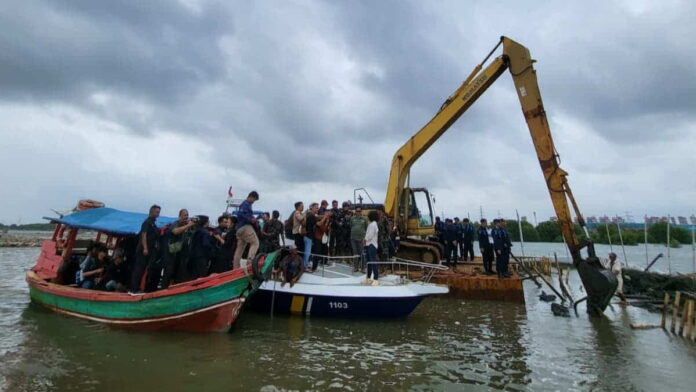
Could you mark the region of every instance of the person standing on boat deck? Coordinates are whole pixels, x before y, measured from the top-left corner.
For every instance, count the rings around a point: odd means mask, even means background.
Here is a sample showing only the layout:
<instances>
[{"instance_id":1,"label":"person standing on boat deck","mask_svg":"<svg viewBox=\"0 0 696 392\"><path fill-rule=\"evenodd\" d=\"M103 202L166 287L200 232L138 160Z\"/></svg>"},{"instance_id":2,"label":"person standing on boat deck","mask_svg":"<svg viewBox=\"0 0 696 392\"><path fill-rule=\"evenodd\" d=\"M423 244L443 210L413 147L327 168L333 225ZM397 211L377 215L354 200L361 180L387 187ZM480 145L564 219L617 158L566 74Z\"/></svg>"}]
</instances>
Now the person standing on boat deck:
<instances>
[{"instance_id":1,"label":"person standing on boat deck","mask_svg":"<svg viewBox=\"0 0 696 392\"><path fill-rule=\"evenodd\" d=\"M511 276L508 271L511 242L507 231L505 227L505 221L501 219L494 220L496 227L493 234L494 240L494 247L496 255L496 268L499 278L506 278Z\"/></svg>"},{"instance_id":2,"label":"person standing on boat deck","mask_svg":"<svg viewBox=\"0 0 696 392\"><path fill-rule=\"evenodd\" d=\"M389 261L389 244L390 240L389 235L389 221L387 216L382 205L375 207L378 214L378 227L379 231L378 240L378 253L380 261Z\"/></svg>"},{"instance_id":3,"label":"person standing on boat deck","mask_svg":"<svg viewBox=\"0 0 696 392\"><path fill-rule=\"evenodd\" d=\"M152 282L155 282L155 288L159 277L155 272L155 262L158 255L157 245L159 241L159 230L156 226L156 219L159 217L161 208L157 205L152 205L149 210L148 218L143 221L140 231L138 235L139 241L136 250L135 264L131 275L130 290L133 292L141 292L140 282L147 268L150 276L148 280L150 284L146 288L152 288Z\"/></svg>"},{"instance_id":4,"label":"person standing on boat deck","mask_svg":"<svg viewBox=\"0 0 696 392\"><path fill-rule=\"evenodd\" d=\"M283 231L283 223L279 219L279 211L274 210L270 219L264 226L262 230L262 234L264 237L264 242L265 244L263 252L265 253L269 253L279 249L280 245L281 235Z\"/></svg>"},{"instance_id":5,"label":"person standing on boat deck","mask_svg":"<svg viewBox=\"0 0 696 392\"><path fill-rule=\"evenodd\" d=\"M365 246L365 250L367 257L367 280L368 284L372 275L373 285L379 285L378 279L379 271L378 265L368 263L370 262L378 262L377 254L379 235L379 227L377 222L379 218L378 212L373 210L368 213L368 217L369 223L366 230L364 240Z\"/></svg>"},{"instance_id":6,"label":"person standing on boat deck","mask_svg":"<svg viewBox=\"0 0 696 392\"><path fill-rule=\"evenodd\" d=\"M340 228L339 219L341 215L342 210L338 206L338 201L333 199L332 203L331 213L332 211L331 229L329 239L329 256L336 256L338 253L337 244Z\"/></svg>"},{"instance_id":7,"label":"person standing on boat deck","mask_svg":"<svg viewBox=\"0 0 696 392\"><path fill-rule=\"evenodd\" d=\"M292 215L292 232L296 248L300 252L304 252L304 238L305 232L306 214L304 211L304 207L303 202L299 201L294 204L295 209Z\"/></svg>"},{"instance_id":8,"label":"person standing on boat deck","mask_svg":"<svg viewBox=\"0 0 696 392\"><path fill-rule=\"evenodd\" d=\"M163 289L167 289L172 280L176 283L180 283L189 280L188 264L190 249L190 240L195 222L189 219L189 213L187 209L180 209L178 216L178 220L174 222L169 226L169 230L165 233L167 246L162 252L163 254L164 268L161 285Z\"/></svg>"},{"instance_id":9,"label":"person standing on boat deck","mask_svg":"<svg viewBox=\"0 0 696 392\"><path fill-rule=\"evenodd\" d=\"M311 253L313 249L314 235L316 228L317 219L316 216L319 207L317 203L311 203L309 209L305 215L305 233L303 238L304 244L304 249L303 262L305 270L310 270L314 269L310 266L310 261Z\"/></svg>"},{"instance_id":10,"label":"person standing on boat deck","mask_svg":"<svg viewBox=\"0 0 696 392\"><path fill-rule=\"evenodd\" d=\"M473 261L475 256L474 251L473 245L474 237L474 229L468 218L464 218L462 222L461 228L462 234L462 243L460 245L463 261Z\"/></svg>"},{"instance_id":11,"label":"person standing on boat deck","mask_svg":"<svg viewBox=\"0 0 696 392\"><path fill-rule=\"evenodd\" d=\"M226 245L227 234L232 230L230 216L223 214L218 219L218 227L213 232L213 238L214 250L211 262L210 263L210 268L209 273L219 273L227 271L231 269L231 262L233 254L230 251L230 247Z\"/></svg>"},{"instance_id":12,"label":"person standing on boat deck","mask_svg":"<svg viewBox=\"0 0 696 392\"><path fill-rule=\"evenodd\" d=\"M486 219L481 219L477 234L478 234L478 238L479 246L482 256L485 273L487 275L493 275L492 265L494 258L494 246L493 231L488 225Z\"/></svg>"},{"instance_id":13,"label":"person standing on boat deck","mask_svg":"<svg viewBox=\"0 0 696 392\"><path fill-rule=\"evenodd\" d=\"M366 231L368 224L367 219L362 214L361 206L356 206L354 214L350 219L350 239L352 251L352 255L354 256L354 271L358 271L364 268L363 257L363 253L365 244L364 240Z\"/></svg>"},{"instance_id":14,"label":"person standing on boat deck","mask_svg":"<svg viewBox=\"0 0 696 392\"><path fill-rule=\"evenodd\" d=\"M254 217L252 207L253 203L259 199L259 194L255 191L251 191L244 202L242 202L237 212L237 218L236 233L237 243L233 263L233 269L240 268L242 255L247 245L250 247L247 255L247 260L253 259L259 247L259 241L254 228L256 221Z\"/></svg>"},{"instance_id":15,"label":"person standing on boat deck","mask_svg":"<svg viewBox=\"0 0 696 392\"><path fill-rule=\"evenodd\" d=\"M214 240L210 233L209 222L208 216L203 215L199 215L197 221L196 227L193 236L191 248L191 253L192 279L196 279L207 275L209 267L209 263L214 250L213 240Z\"/></svg>"}]
</instances>

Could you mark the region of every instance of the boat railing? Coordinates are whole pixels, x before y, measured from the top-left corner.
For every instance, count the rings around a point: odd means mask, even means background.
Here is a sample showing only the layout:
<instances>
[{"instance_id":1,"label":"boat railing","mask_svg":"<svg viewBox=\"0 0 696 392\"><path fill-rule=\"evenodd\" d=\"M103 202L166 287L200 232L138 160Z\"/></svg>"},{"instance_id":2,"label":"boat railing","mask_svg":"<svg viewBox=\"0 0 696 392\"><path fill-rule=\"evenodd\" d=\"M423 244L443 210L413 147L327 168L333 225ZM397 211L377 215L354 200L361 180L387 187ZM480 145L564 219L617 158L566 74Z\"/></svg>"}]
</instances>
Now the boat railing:
<instances>
[{"instance_id":1,"label":"boat railing","mask_svg":"<svg viewBox=\"0 0 696 392\"><path fill-rule=\"evenodd\" d=\"M405 273L407 279L410 279L410 272L421 271L420 280L425 283L429 283L433 276L438 271L445 271L449 270L449 267L439 264L435 264L418 261L399 258L393 258L389 261L373 261L367 262L367 266L371 264L376 265L390 266L393 273L396 272Z\"/></svg>"},{"instance_id":2,"label":"boat railing","mask_svg":"<svg viewBox=\"0 0 696 392\"><path fill-rule=\"evenodd\" d=\"M407 279L411 280L411 272L420 272L419 279L425 283L429 283L433 276L438 271L446 271L449 269L447 266L394 257L387 261L377 261L365 262L365 255L337 256L331 256L311 253L310 256L319 258L319 260L325 260L325 262L320 262L317 269L324 278L325 268L326 265L332 263L339 263L354 267L364 271L369 263L381 266L390 267L391 272L406 276ZM297 254L304 254L298 251Z\"/></svg>"}]
</instances>

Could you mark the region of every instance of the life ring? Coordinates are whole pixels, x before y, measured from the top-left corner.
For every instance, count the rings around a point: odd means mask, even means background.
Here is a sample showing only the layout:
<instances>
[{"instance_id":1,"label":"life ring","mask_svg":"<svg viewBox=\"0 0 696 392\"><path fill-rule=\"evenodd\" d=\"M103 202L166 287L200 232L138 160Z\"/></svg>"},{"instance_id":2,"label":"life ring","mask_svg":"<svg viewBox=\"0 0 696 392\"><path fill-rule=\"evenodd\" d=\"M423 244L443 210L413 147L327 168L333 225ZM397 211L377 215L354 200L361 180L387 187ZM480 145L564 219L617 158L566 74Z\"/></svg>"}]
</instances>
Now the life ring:
<instances>
[{"instance_id":1,"label":"life ring","mask_svg":"<svg viewBox=\"0 0 696 392\"><path fill-rule=\"evenodd\" d=\"M95 208L100 208L105 207L104 203L99 201L88 199L81 199L83 200L79 200L76 210L80 211Z\"/></svg>"}]
</instances>

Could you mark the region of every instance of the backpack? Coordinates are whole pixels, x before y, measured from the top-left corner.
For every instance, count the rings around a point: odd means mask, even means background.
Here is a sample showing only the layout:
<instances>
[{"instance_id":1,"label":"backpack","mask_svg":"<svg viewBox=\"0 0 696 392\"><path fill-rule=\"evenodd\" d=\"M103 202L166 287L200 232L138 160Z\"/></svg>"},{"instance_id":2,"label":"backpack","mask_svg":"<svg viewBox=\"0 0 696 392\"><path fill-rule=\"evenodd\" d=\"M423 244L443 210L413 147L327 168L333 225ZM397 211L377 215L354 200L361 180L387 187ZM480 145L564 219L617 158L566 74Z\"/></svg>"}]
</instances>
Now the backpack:
<instances>
[{"instance_id":1,"label":"backpack","mask_svg":"<svg viewBox=\"0 0 696 392\"><path fill-rule=\"evenodd\" d=\"M294 238L293 232L293 218L294 210L289 216L289 218L285 220L284 225L284 232L285 238L292 239Z\"/></svg>"}]
</instances>

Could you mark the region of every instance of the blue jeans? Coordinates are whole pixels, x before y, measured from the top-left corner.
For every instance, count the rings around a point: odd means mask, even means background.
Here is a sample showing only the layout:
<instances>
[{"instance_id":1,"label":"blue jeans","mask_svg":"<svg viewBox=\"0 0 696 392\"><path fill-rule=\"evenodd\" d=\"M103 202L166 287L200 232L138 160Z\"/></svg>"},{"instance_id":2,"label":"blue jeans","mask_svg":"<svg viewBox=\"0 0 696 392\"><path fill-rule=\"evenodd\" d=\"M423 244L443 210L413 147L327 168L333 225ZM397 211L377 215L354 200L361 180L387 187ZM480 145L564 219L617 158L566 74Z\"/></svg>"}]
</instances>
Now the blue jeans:
<instances>
[{"instance_id":1,"label":"blue jeans","mask_svg":"<svg viewBox=\"0 0 696 392\"><path fill-rule=\"evenodd\" d=\"M374 262L378 261L377 258L377 248L372 244L365 247L368 262ZM374 280L378 280L378 269L379 271L378 265L374 264L368 264L367 269L367 278L370 278L372 272L373 277L371 278Z\"/></svg>"},{"instance_id":2,"label":"blue jeans","mask_svg":"<svg viewBox=\"0 0 696 392\"><path fill-rule=\"evenodd\" d=\"M303 260L305 268L310 268L310 260L312 248L313 240L312 238L305 236L304 237L304 255Z\"/></svg>"}]
</instances>

